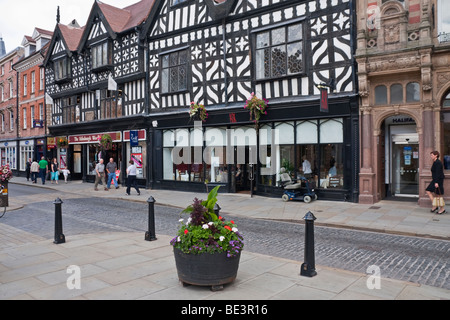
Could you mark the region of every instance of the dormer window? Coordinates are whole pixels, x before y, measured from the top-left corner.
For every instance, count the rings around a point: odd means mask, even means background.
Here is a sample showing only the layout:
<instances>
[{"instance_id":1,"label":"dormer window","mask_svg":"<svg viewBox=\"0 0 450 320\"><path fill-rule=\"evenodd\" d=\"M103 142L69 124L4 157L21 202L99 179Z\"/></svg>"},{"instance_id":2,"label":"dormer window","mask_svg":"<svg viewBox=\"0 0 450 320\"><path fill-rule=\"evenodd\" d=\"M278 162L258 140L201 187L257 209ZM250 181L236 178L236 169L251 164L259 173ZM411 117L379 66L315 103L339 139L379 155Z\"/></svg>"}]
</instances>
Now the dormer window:
<instances>
[{"instance_id":1,"label":"dormer window","mask_svg":"<svg viewBox=\"0 0 450 320\"><path fill-rule=\"evenodd\" d=\"M65 57L55 60L54 61L54 65L55 81L58 83L69 81L71 77L71 67L70 60L66 57Z\"/></svg>"},{"instance_id":2,"label":"dormer window","mask_svg":"<svg viewBox=\"0 0 450 320\"><path fill-rule=\"evenodd\" d=\"M107 69L111 67L111 58L110 47L111 47L108 41L95 45L91 47L92 69L95 71L99 71L105 69Z\"/></svg>"}]
</instances>

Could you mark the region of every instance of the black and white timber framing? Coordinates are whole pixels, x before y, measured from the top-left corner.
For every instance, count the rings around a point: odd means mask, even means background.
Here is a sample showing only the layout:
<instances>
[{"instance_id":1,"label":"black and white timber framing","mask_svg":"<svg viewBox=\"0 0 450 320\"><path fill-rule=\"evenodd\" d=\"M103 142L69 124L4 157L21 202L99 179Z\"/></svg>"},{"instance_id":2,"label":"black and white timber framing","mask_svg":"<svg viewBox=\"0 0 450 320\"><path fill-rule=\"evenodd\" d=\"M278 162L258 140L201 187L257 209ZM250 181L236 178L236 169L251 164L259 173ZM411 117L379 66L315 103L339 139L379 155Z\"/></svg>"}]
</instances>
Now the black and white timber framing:
<instances>
[{"instance_id":1,"label":"black and white timber framing","mask_svg":"<svg viewBox=\"0 0 450 320\"><path fill-rule=\"evenodd\" d=\"M154 0L144 0L153 6L145 19L134 28L121 32L114 32L96 1L86 24L81 31L79 44L75 49L69 50L64 34L57 25L46 62L46 91L53 99L50 132L54 136L67 134L67 129L77 133L104 132L115 129L124 130L143 127L147 132L147 158L145 162L149 169L141 184L155 188L187 188L175 182L162 181L162 138L164 129L194 127L188 113L191 101L204 104L210 115L205 126L252 126L248 113L243 107L252 92L270 101L269 114L261 119L262 124L283 121L300 121L308 119L342 118L344 122L345 170L350 173L345 178L345 188L329 198L356 201L358 192L359 144L359 118L354 53L355 0ZM296 57L295 72L257 77L256 54L258 33L300 24L301 55ZM119 112L112 122L109 115L104 118L99 106L99 91L106 91L109 75L118 83L119 91L109 94L117 103ZM165 67L165 57L171 57L173 53L178 53L180 68L177 75L179 83L173 87L161 81L170 77L171 69ZM329 114L319 113L319 83L332 84L332 90L329 97ZM107 42L108 60L98 69L92 59L92 48ZM63 79L55 79L55 60L68 58L70 71ZM75 117L64 116L64 110L68 106L75 105ZM191 183L187 189L203 190L204 184ZM258 191L278 194L279 190L264 187ZM212 8L226 5L228 9L214 12Z\"/></svg>"}]
</instances>

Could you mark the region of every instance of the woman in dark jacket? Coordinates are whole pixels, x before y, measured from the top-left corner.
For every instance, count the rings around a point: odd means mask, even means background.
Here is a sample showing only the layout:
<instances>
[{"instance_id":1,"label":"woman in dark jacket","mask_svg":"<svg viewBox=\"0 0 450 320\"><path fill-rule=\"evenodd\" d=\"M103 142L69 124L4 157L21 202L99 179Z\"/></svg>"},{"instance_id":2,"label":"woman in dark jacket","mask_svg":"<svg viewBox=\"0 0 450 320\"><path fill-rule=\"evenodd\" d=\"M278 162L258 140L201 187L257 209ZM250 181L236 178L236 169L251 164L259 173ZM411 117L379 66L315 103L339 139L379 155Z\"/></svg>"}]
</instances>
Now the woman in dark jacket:
<instances>
[{"instance_id":1,"label":"woman in dark jacket","mask_svg":"<svg viewBox=\"0 0 450 320\"><path fill-rule=\"evenodd\" d=\"M432 180L426 189L426 192L432 202L434 198L434 194L439 195L444 195L444 189L443 185L444 179L444 174L443 165L439 158L440 155L438 151L431 151L430 155L433 161L433 164L431 168L432 176ZM431 213L437 211L438 215L446 212L445 207L435 207L431 209Z\"/></svg>"}]
</instances>

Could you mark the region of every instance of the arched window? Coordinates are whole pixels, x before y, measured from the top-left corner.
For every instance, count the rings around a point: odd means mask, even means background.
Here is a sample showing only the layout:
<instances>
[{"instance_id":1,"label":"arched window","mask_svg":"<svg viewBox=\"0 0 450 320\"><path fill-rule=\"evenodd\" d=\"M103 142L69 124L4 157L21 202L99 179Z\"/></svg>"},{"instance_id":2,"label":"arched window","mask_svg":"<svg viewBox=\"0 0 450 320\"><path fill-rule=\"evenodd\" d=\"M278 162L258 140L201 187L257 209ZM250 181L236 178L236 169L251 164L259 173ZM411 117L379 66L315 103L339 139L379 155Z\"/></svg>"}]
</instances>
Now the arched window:
<instances>
[{"instance_id":1,"label":"arched window","mask_svg":"<svg viewBox=\"0 0 450 320\"><path fill-rule=\"evenodd\" d=\"M402 103L403 101L403 86L400 84L393 84L390 88L390 102L391 104Z\"/></svg>"},{"instance_id":2,"label":"arched window","mask_svg":"<svg viewBox=\"0 0 450 320\"><path fill-rule=\"evenodd\" d=\"M375 105L386 105L387 103L387 90L386 86L382 85L378 85L380 86L375 87Z\"/></svg>"}]
</instances>

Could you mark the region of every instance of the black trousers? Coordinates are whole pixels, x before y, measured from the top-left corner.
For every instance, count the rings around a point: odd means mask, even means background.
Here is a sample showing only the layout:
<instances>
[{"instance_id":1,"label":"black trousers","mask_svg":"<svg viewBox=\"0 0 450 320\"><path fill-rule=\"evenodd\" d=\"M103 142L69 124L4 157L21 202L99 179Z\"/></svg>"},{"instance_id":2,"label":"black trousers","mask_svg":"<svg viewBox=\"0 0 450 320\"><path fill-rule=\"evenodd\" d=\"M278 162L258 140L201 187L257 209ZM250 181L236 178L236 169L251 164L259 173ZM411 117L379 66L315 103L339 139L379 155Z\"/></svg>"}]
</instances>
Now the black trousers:
<instances>
[{"instance_id":1,"label":"black trousers","mask_svg":"<svg viewBox=\"0 0 450 320\"><path fill-rule=\"evenodd\" d=\"M127 186L126 193L129 194L130 194L130 191L131 187L134 187L139 195L140 193L140 191L137 185L136 175L128 175L127 180Z\"/></svg>"}]
</instances>

